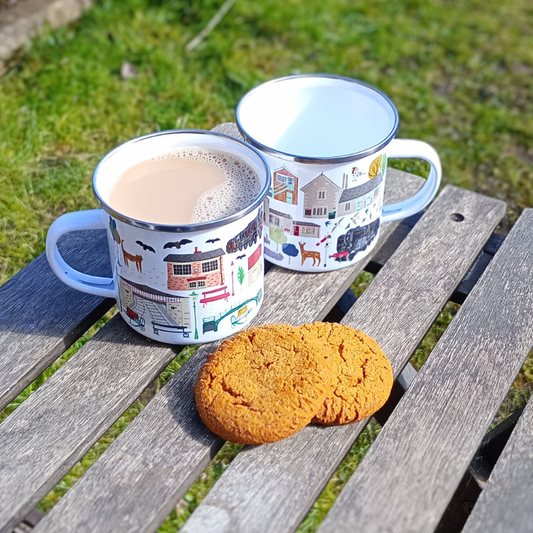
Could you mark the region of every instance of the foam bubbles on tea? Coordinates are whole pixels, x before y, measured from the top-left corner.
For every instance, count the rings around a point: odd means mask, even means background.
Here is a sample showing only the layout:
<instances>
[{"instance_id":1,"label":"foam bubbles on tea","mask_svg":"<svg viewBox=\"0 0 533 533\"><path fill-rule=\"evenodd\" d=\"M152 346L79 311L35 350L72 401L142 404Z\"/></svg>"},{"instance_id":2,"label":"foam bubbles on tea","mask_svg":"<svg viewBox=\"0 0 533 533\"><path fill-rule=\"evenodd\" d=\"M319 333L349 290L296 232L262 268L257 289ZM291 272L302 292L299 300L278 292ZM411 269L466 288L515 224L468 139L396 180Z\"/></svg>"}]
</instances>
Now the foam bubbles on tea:
<instances>
[{"instance_id":1,"label":"foam bubbles on tea","mask_svg":"<svg viewBox=\"0 0 533 533\"><path fill-rule=\"evenodd\" d=\"M225 217L237 212L251 204L259 196L261 185L259 178L252 168L239 157L210 149L205 149L193 147L166 156L166 158L177 157L189 160L195 160L216 166L223 172L226 181L206 191L199 197L191 219L191 223L200 223Z\"/></svg>"},{"instance_id":2,"label":"foam bubbles on tea","mask_svg":"<svg viewBox=\"0 0 533 533\"><path fill-rule=\"evenodd\" d=\"M123 173L112 190L109 201L111 206L126 216L154 223L178 225L198 223L215 220L231 215L247 207L259 196L261 189L261 182L256 172L240 157L210 148L190 147L174 151L140 163L131 167Z\"/></svg>"}]
</instances>

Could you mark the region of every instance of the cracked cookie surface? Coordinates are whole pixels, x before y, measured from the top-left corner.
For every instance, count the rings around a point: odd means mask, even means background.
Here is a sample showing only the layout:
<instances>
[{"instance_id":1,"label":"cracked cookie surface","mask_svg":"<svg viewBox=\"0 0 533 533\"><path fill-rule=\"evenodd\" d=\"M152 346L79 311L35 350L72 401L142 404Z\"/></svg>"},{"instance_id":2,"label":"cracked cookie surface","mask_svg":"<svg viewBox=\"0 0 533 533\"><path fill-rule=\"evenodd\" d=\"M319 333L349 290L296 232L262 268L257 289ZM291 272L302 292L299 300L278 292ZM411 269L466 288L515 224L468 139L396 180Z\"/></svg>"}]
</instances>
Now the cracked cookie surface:
<instances>
[{"instance_id":1,"label":"cracked cookie surface","mask_svg":"<svg viewBox=\"0 0 533 533\"><path fill-rule=\"evenodd\" d=\"M313 419L313 423L328 425L344 424L361 420L373 414L383 406L389 397L393 383L393 375L390 362L375 340L362 332L341 324L317 322L300 326L306 337L318 342L322 341L327 348L335 374L335 383L332 394L327 397Z\"/></svg>"},{"instance_id":2,"label":"cracked cookie surface","mask_svg":"<svg viewBox=\"0 0 533 533\"><path fill-rule=\"evenodd\" d=\"M312 336L308 337L302 329L284 324L274 324L254 328L239 333L222 344L217 351L209 355L199 374L198 381L194 389L198 410L205 425L216 434L231 442L246 444L260 444L277 441L292 435L310 422L332 392L335 378L331 358L323 342Z\"/></svg>"}]
</instances>

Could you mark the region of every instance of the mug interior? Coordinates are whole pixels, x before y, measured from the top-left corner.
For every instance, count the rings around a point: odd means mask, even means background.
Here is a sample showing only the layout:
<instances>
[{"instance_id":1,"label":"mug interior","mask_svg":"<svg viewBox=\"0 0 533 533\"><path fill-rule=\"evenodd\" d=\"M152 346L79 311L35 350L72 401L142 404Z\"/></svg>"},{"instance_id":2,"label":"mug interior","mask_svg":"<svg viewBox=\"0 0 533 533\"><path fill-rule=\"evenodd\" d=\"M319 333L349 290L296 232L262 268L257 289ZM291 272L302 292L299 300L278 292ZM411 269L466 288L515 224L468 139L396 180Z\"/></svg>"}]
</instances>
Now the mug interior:
<instances>
[{"instance_id":1,"label":"mug interior","mask_svg":"<svg viewBox=\"0 0 533 533\"><path fill-rule=\"evenodd\" d=\"M103 208L126 223L166 231L194 231L211 227L237 219L259 206L267 193L270 186L268 166L263 157L245 143L223 134L199 130L189 131L168 131L155 133L129 141L121 145L106 155L96 168L93 177L93 185L94 191ZM183 226L169 226L162 224L152 224L150 220L139 221L116 211L110 203L109 199L112 191L118 180L126 170L139 163L162 156L178 149L192 146L217 150L238 156L254 169L258 175L261 183L261 191L257 198L248 207L221 219Z\"/></svg>"},{"instance_id":2,"label":"mug interior","mask_svg":"<svg viewBox=\"0 0 533 533\"><path fill-rule=\"evenodd\" d=\"M393 104L385 95L373 88L351 79L324 75L304 75L277 79L263 84L246 94L240 102L236 111L237 123L244 135L256 146L297 158L335 158L372 153L388 143L395 135L398 125L398 114Z\"/></svg>"}]
</instances>

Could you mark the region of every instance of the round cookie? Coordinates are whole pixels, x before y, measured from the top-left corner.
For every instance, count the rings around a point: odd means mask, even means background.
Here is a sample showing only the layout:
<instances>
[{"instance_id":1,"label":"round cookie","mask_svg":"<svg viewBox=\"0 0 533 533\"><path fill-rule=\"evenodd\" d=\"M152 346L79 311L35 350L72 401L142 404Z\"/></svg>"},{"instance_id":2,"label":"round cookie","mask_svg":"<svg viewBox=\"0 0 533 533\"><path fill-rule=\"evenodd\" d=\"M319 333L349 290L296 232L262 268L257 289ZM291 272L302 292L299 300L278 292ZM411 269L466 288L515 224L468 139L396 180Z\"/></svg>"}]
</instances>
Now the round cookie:
<instances>
[{"instance_id":1,"label":"round cookie","mask_svg":"<svg viewBox=\"0 0 533 533\"><path fill-rule=\"evenodd\" d=\"M287 437L309 424L328 396L332 393L334 382L333 366L325 348L324 343L314 338L307 339L300 328L283 324L275 324L250 329L239 333L222 344L217 351L209 355L199 374L198 381L194 389L198 410L205 425L216 434L231 442L246 444L260 444L277 441Z\"/></svg>"},{"instance_id":2,"label":"round cookie","mask_svg":"<svg viewBox=\"0 0 533 533\"><path fill-rule=\"evenodd\" d=\"M393 375L390 362L375 340L363 333L345 325L318 322L301 326L305 335L325 343L333 360L336 371L336 383L333 393L325 400L315 416L312 422L327 425L345 424L363 419L373 414L384 405L390 394L393 383Z\"/></svg>"}]
</instances>

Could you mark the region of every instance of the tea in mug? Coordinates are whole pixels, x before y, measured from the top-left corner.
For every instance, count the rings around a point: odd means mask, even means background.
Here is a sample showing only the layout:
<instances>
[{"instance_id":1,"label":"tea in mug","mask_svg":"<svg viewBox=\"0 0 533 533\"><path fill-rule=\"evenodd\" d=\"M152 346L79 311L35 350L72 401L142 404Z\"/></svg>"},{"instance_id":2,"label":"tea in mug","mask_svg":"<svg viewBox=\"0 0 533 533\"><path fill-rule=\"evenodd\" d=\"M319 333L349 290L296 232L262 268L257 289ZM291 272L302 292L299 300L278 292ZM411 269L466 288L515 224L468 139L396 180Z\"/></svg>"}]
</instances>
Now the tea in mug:
<instances>
[{"instance_id":1,"label":"tea in mug","mask_svg":"<svg viewBox=\"0 0 533 533\"><path fill-rule=\"evenodd\" d=\"M185 225L217 220L235 213L248 206L259 196L261 189L260 177L245 161L238 156L207 148L189 147L141 162L127 169L119 178L112 190L109 200L110 205L119 212L127 216L138 220L170 225Z\"/></svg>"}]
</instances>

